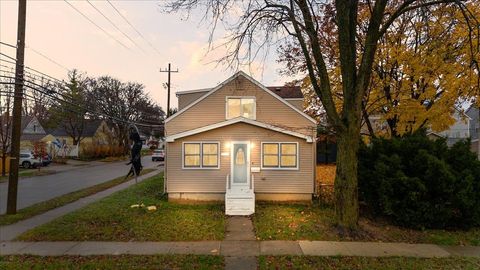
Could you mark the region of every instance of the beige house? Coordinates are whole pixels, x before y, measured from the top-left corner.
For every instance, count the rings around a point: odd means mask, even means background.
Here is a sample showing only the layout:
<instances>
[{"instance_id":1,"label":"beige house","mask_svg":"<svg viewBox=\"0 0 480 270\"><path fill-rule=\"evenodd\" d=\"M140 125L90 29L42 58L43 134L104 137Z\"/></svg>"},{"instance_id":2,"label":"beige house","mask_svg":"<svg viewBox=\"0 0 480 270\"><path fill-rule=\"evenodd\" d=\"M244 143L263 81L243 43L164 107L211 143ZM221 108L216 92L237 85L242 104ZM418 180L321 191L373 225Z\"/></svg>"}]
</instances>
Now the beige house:
<instances>
[{"instance_id":1,"label":"beige house","mask_svg":"<svg viewBox=\"0 0 480 270\"><path fill-rule=\"evenodd\" d=\"M227 215L247 215L254 212L255 200L311 200L314 190L316 150L315 142L316 132L316 121L302 112L301 92L298 88L278 87L267 88L243 72L238 72L215 88L178 92L179 111L167 119L165 125L166 143L165 186L170 200L225 200Z\"/></svg>"}]
</instances>

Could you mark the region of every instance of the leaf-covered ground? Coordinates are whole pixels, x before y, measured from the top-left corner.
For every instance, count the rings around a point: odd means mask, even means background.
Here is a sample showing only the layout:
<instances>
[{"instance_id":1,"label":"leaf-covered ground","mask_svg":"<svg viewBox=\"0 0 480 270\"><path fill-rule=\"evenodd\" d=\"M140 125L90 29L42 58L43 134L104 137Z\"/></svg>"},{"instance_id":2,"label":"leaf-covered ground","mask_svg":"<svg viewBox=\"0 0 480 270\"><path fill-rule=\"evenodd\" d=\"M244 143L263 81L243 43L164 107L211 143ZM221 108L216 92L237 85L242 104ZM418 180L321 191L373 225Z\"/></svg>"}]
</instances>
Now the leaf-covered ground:
<instances>
[{"instance_id":1,"label":"leaf-covered ground","mask_svg":"<svg viewBox=\"0 0 480 270\"><path fill-rule=\"evenodd\" d=\"M125 190L119 192L67 215L20 235L18 240L42 241L169 241L223 240L224 235L225 218L222 204L210 204L190 205L171 203L161 196L163 189L163 177L159 175L146 180ZM157 211L147 211L146 206L157 206ZM145 204L144 208L130 208L135 204Z\"/></svg>"},{"instance_id":2,"label":"leaf-covered ground","mask_svg":"<svg viewBox=\"0 0 480 270\"><path fill-rule=\"evenodd\" d=\"M114 270L131 269L215 269L224 269L224 259L220 256L205 256L183 255L166 255L144 256L121 255L119 256L88 256L84 257L78 256L57 256L51 257L29 256L8 256L0 257L0 269L10 270L21 270L25 269L40 270L49 269L47 270L59 269L63 270L70 269L110 269Z\"/></svg>"},{"instance_id":3,"label":"leaf-covered ground","mask_svg":"<svg viewBox=\"0 0 480 270\"><path fill-rule=\"evenodd\" d=\"M458 257L442 258L411 258L395 257L383 258L361 257L322 257L300 256L261 256L259 259L259 265L258 269L262 270L271 269L279 270L282 269L302 269L307 270L311 269L334 270L358 270L362 269L377 270L454 270L452 269L472 270L480 268L480 258L462 258Z\"/></svg>"},{"instance_id":4,"label":"leaf-covered ground","mask_svg":"<svg viewBox=\"0 0 480 270\"><path fill-rule=\"evenodd\" d=\"M364 218L360 219L360 230L357 236L352 238L340 237L333 224L334 218L334 212L333 208L316 204L307 205L295 204L283 204L257 203L256 208L256 212L253 217L257 238L260 240L324 240L337 241L341 240L350 241L371 241L394 242L421 243L431 243L445 245L480 245L480 228L472 229L468 231L424 230L415 230L403 228L391 225L385 222L375 221Z\"/></svg>"}]
</instances>

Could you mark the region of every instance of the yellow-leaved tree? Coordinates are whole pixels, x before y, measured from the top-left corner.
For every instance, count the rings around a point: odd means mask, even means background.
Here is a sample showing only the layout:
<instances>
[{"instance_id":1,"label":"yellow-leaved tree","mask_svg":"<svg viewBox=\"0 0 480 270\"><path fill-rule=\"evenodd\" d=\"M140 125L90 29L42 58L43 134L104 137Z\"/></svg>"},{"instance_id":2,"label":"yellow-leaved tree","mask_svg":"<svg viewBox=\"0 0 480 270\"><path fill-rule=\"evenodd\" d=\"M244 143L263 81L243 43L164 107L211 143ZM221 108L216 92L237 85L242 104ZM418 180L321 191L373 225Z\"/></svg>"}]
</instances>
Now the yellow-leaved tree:
<instances>
[{"instance_id":1,"label":"yellow-leaved tree","mask_svg":"<svg viewBox=\"0 0 480 270\"><path fill-rule=\"evenodd\" d=\"M479 75L476 71L480 62L479 47L480 35L478 25L467 20L462 10L448 5L443 5L425 10L425 16L418 16L418 13L405 13L396 20L379 41L374 62L370 85L363 102L363 132L373 136L399 136L423 128L429 128L435 131L445 130L453 123L455 110L470 102L479 102ZM326 120L321 102L311 85L309 75L301 83L305 96L306 111L319 120ZM282 47L281 62L286 63L286 74L304 72L305 66L297 48L292 45ZM329 48L327 55L338 55L338 45L335 39L333 14L326 7L323 32L318 34L323 38L325 47ZM336 68L329 69L337 110L341 109L343 98L341 91L342 81L337 59L331 56L331 66ZM368 6L359 9L359 38L364 38L367 28L363 27L369 18ZM480 2L468 2L468 12L473 21L480 17ZM358 46L359 52L364 48Z\"/></svg>"}]
</instances>

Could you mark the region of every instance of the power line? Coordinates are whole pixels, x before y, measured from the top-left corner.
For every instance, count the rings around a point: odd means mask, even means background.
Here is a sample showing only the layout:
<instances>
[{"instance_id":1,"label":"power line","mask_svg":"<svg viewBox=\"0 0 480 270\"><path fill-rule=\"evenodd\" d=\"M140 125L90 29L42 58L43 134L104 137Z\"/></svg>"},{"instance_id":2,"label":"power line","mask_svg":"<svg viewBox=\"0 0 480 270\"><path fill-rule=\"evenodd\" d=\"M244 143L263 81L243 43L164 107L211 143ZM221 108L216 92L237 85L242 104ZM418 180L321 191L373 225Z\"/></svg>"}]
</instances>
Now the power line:
<instances>
[{"instance_id":1,"label":"power line","mask_svg":"<svg viewBox=\"0 0 480 270\"><path fill-rule=\"evenodd\" d=\"M16 50L17 47L13 45L6 43L0 41L0 44L13 48L15 48Z\"/></svg>"},{"instance_id":2,"label":"power line","mask_svg":"<svg viewBox=\"0 0 480 270\"><path fill-rule=\"evenodd\" d=\"M127 22L134 31L150 46L157 54L161 55L159 51L152 45L149 40L145 38L141 32L136 29L133 25L113 4L110 0L107 0L107 1L110 5L116 12L116 13L122 17L125 22Z\"/></svg>"},{"instance_id":3,"label":"power line","mask_svg":"<svg viewBox=\"0 0 480 270\"><path fill-rule=\"evenodd\" d=\"M36 50L29 46L26 47L31 50L33 52L41 56L49 61L62 68L68 72L71 71L68 68L54 60L40 52Z\"/></svg>"},{"instance_id":4,"label":"power line","mask_svg":"<svg viewBox=\"0 0 480 270\"><path fill-rule=\"evenodd\" d=\"M87 3L92 7L100 14L121 33L126 37L137 47L145 53L145 51L128 35L124 32L111 20L102 12L94 5L88 0L87 1Z\"/></svg>"},{"instance_id":5,"label":"power line","mask_svg":"<svg viewBox=\"0 0 480 270\"><path fill-rule=\"evenodd\" d=\"M41 56L49 61L62 68L66 70L66 71L70 71L67 67L54 60L46 55L31 47L27 45L26 48L30 49L33 52ZM14 48L16 48L16 46L3 42L0 41L0 45L1 44ZM15 61L17 60L7 55L3 54L4 55L13 60ZM14 64L16 63L11 63Z\"/></svg>"},{"instance_id":6,"label":"power line","mask_svg":"<svg viewBox=\"0 0 480 270\"><path fill-rule=\"evenodd\" d=\"M126 49L128 50L132 50L126 46L121 42L105 30L97 24L87 16L74 6L66 0L63 1L66 3L78 13L103 32L112 39L114 40Z\"/></svg>"},{"instance_id":7,"label":"power line","mask_svg":"<svg viewBox=\"0 0 480 270\"><path fill-rule=\"evenodd\" d=\"M33 68L26 66L25 65L25 69L26 69L30 70L39 74L43 77L47 77L54 81L58 81L56 82L60 83L64 84L65 82L62 80L57 79L51 76L37 70ZM10 61L2 59L0 59L0 62L4 62L15 65L15 62ZM14 67L10 67L3 65L0 64L0 66L6 67L7 68L14 69Z\"/></svg>"},{"instance_id":8,"label":"power line","mask_svg":"<svg viewBox=\"0 0 480 270\"><path fill-rule=\"evenodd\" d=\"M24 86L41 93L49 97L54 99L59 102L63 102L67 104L83 110L94 114L103 116L111 120L126 124L131 124L139 126L148 127L163 127L163 125L157 125L147 124L125 120L99 111L82 106L71 101L65 100L71 98L64 94L54 90L27 80L24 80ZM14 77L8 76L0 75L0 78L14 79ZM53 95L53 93L63 97L64 99L58 97ZM13 84L11 83L0 82L0 84ZM35 87L37 87L44 89L42 90ZM3 72L8 72L7 70ZM30 84L35 86L28 85ZM149 115L152 116L154 115Z\"/></svg>"},{"instance_id":9,"label":"power line","mask_svg":"<svg viewBox=\"0 0 480 270\"><path fill-rule=\"evenodd\" d=\"M10 59L16 62L17 60L16 59L5 54L0 52L0 56L1 55Z\"/></svg>"},{"instance_id":10,"label":"power line","mask_svg":"<svg viewBox=\"0 0 480 270\"><path fill-rule=\"evenodd\" d=\"M62 80L55 78L37 70L29 67L28 66L24 66L25 69L33 71L42 75L33 74L30 72L24 72L24 76L32 78L33 80L37 80L37 75L41 79L47 79L47 82L52 82L57 85L58 88L65 91L68 91L68 83ZM29 82L50 92L52 91L56 94L63 97L65 99L69 99L72 98L63 93L59 92L55 92L54 90L45 88L44 86L37 84L31 81ZM4 70L0 70L0 72L11 73L9 74L14 74L13 67L9 67L5 65L0 64L0 67L10 68L13 71ZM154 115L143 111L140 111L143 115L151 117L158 117L158 115ZM3 61L10 64L15 65L15 63L7 60L0 59L0 63ZM102 113L95 111L97 113L106 115L111 118L112 116ZM0 76L1 77L7 77L5 76Z\"/></svg>"}]
</instances>

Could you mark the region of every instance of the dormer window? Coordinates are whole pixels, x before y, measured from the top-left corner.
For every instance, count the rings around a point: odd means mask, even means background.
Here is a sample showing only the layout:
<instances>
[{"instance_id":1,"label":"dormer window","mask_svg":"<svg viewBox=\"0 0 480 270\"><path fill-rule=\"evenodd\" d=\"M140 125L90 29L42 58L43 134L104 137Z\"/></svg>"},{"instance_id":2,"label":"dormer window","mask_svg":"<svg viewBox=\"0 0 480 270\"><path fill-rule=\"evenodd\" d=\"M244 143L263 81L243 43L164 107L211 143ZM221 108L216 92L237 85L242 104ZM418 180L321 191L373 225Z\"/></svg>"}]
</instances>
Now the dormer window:
<instances>
[{"instance_id":1,"label":"dormer window","mask_svg":"<svg viewBox=\"0 0 480 270\"><path fill-rule=\"evenodd\" d=\"M226 108L226 119L230 119L238 117L242 117L252 119L256 119L256 103L254 97L227 97Z\"/></svg>"}]
</instances>

